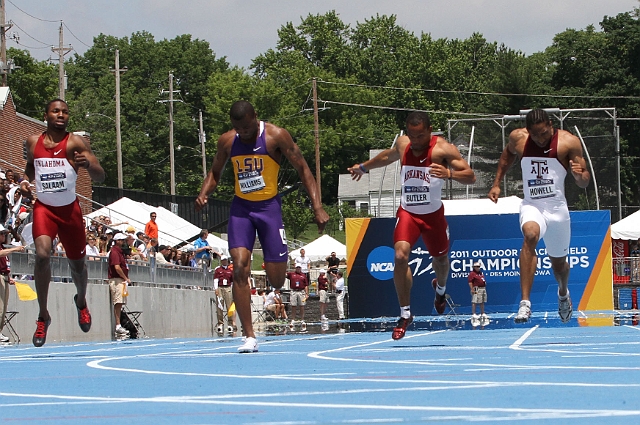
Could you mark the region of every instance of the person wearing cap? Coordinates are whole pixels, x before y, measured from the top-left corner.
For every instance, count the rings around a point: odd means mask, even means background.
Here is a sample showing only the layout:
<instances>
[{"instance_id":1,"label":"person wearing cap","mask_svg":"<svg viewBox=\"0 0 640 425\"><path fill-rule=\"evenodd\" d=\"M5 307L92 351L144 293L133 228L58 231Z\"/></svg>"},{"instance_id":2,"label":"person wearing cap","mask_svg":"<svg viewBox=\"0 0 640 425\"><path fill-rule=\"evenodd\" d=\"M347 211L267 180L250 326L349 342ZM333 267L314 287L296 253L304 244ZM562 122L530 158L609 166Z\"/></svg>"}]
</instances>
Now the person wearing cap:
<instances>
[{"instance_id":1,"label":"person wearing cap","mask_svg":"<svg viewBox=\"0 0 640 425\"><path fill-rule=\"evenodd\" d=\"M306 276L302 271L300 265L296 265L294 272L288 272L285 276L289 279L291 292L290 297L290 305L292 308L292 317L291 326L292 330L298 316L300 319L300 324L303 331L306 330L306 324L304 320L304 308L306 304L306 300L308 299L308 282Z\"/></svg>"},{"instance_id":2,"label":"person wearing cap","mask_svg":"<svg viewBox=\"0 0 640 425\"><path fill-rule=\"evenodd\" d=\"M36 250L36 257L34 269L35 284L38 297L39 312L32 341L37 348L44 345L51 319L48 309L48 294L51 277L51 268L50 261L52 241L58 234L64 247L69 263L72 277L77 290L74 301L78 317L78 324L83 332L88 332L91 327L91 317L86 300L88 274L85 259L86 242L83 216L76 194L76 182L79 168L84 168L92 180L100 183L105 180L105 172L90 146L83 137L67 132L69 117L69 109L65 100L55 99L46 104L44 118L48 128L41 134L30 136L26 142L26 165L24 173L27 178L20 183L20 190L23 196L32 199L31 182L35 184L37 200L34 204L32 232Z\"/></svg>"},{"instance_id":3,"label":"person wearing cap","mask_svg":"<svg viewBox=\"0 0 640 425\"><path fill-rule=\"evenodd\" d=\"M170 252L170 247L166 245L159 245L156 252L155 257L156 261L156 265L169 265L167 258Z\"/></svg>"},{"instance_id":4,"label":"person wearing cap","mask_svg":"<svg viewBox=\"0 0 640 425\"><path fill-rule=\"evenodd\" d=\"M140 231L136 233L136 238L133 245L136 249L142 260L147 260L148 255L147 250L147 245L145 241L145 238L148 242L148 237L142 232Z\"/></svg>"},{"instance_id":5,"label":"person wearing cap","mask_svg":"<svg viewBox=\"0 0 640 425\"><path fill-rule=\"evenodd\" d=\"M108 279L116 325L115 330L115 334L116 338L123 338L129 335L129 331L122 327L120 319L123 304L125 304L125 296L126 288L131 282L128 276L128 266L122 249L128 237L122 233L118 233L113 236L114 244L109 253L108 264Z\"/></svg>"},{"instance_id":6,"label":"person wearing cap","mask_svg":"<svg viewBox=\"0 0 640 425\"><path fill-rule=\"evenodd\" d=\"M213 251L213 247L211 247L207 240L209 233L207 229L201 229L199 236L193 243L195 250L195 256L196 260L200 266L204 267L208 267L211 263L212 256L216 254Z\"/></svg>"},{"instance_id":7,"label":"person wearing cap","mask_svg":"<svg viewBox=\"0 0 640 425\"><path fill-rule=\"evenodd\" d=\"M4 343L9 341L9 338L5 336L1 333L5 324L5 316L7 309L9 298L9 285L14 284L13 280L10 276L9 262L7 256L13 252L20 252L24 251L25 246L17 246L10 248L4 248L7 235L10 232L0 223L0 309L0 342Z\"/></svg>"},{"instance_id":8,"label":"person wearing cap","mask_svg":"<svg viewBox=\"0 0 640 425\"><path fill-rule=\"evenodd\" d=\"M484 311L484 305L487 301L486 282L480 262L473 262L473 270L469 273L468 280L469 285L472 297L472 323L480 321L486 322L488 318ZM476 309L476 305L480 305L480 316L475 314Z\"/></svg>"},{"instance_id":9,"label":"person wearing cap","mask_svg":"<svg viewBox=\"0 0 640 425\"><path fill-rule=\"evenodd\" d=\"M329 282L324 269L319 270L319 275L317 279L319 295L321 321L326 321L327 319L325 314L328 302L329 302Z\"/></svg>"},{"instance_id":10,"label":"person wearing cap","mask_svg":"<svg viewBox=\"0 0 640 425\"><path fill-rule=\"evenodd\" d=\"M213 276L214 287L217 300L217 333L223 334L224 316L224 310L228 312L230 307L233 302L232 288L233 280L233 271L229 266L229 257L223 254L220 259L220 265L215 268ZM236 331L237 327L234 321L232 323L232 316L228 316L228 323L227 330L229 334Z\"/></svg>"}]
</instances>

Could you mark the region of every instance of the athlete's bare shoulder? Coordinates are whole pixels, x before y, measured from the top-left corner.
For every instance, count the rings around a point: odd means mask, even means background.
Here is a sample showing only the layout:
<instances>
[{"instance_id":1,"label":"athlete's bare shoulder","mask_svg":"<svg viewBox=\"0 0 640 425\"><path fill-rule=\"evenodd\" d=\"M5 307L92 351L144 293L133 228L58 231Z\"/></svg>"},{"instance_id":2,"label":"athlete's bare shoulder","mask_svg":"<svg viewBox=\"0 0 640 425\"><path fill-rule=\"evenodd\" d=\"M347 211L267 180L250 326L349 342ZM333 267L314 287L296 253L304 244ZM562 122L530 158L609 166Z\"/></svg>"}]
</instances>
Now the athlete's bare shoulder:
<instances>
[{"instance_id":1,"label":"athlete's bare shoulder","mask_svg":"<svg viewBox=\"0 0 640 425\"><path fill-rule=\"evenodd\" d=\"M524 146L529 135L529 134L526 128L519 128L514 130L509 134L509 138L507 147L511 153L521 156L524 150Z\"/></svg>"}]
</instances>

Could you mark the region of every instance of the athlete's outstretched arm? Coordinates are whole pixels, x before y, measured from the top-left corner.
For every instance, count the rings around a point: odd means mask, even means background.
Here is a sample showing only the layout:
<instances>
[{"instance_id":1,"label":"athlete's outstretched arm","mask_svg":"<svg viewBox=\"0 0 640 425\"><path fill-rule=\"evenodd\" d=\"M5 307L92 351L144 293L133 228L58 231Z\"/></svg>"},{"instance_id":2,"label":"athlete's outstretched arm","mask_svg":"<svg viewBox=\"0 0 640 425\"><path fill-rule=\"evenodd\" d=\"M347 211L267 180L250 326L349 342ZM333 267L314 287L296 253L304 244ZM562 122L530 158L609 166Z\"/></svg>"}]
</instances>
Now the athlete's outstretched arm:
<instances>
[{"instance_id":1,"label":"athlete's outstretched arm","mask_svg":"<svg viewBox=\"0 0 640 425\"><path fill-rule=\"evenodd\" d=\"M400 159L401 155L400 152L403 152L410 141L407 136L402 136L397 139L395 146L384 150L374 157L360 164L355 164L347 169L352 176L353 180L359 181L363 175L372 169L386 166Z\"/></svg>"},{"instance_id":2,"label":"athlete's outstretched arm","mask_svg":"<svg viewBox=\"0 0 640 425\"><path fill-rule=\"evenodd\" d=\"M316 224L317 224L319 233L322 233L329 219L328 214L324 211L315 179L312 174L307 163L302 154L298 146L293 140L291 136L287 130L277 127L274 137L279 148L297 172L309 196L313 210Z\"/></svg>"},{"instance_id":3,"label":"athlete's outstretched arm","mask_svg":"<svg viewBox=\"0 0 640 425\"><path fill-rule=\"evenodd\" d=\"M210 194L214 192L220 180L221 175L225 165L229 158L231 145L233 141L232 132L227 132L218 138L217 146L217 150L212 163L211 167L204 180L199 194L195 201L195 205L196 211L199 211L206 206Z\"/></svg>"},{"instance_id":4,"label":"athlete's outstretched arm","mask_svg":"<svg viewBox=\"0 0 640 425\"><path fill-rule=\"evenodd\" d=\"M515 161L517 157L517 155L515 147L521 137L525 135L519 129L511 132L509 138L509 142L503 151L500 157L496 174L492 187L489 192L488 197L495 203L497 203L501 191L500 184L504 176Z\"/></svg>"}]
</instances>

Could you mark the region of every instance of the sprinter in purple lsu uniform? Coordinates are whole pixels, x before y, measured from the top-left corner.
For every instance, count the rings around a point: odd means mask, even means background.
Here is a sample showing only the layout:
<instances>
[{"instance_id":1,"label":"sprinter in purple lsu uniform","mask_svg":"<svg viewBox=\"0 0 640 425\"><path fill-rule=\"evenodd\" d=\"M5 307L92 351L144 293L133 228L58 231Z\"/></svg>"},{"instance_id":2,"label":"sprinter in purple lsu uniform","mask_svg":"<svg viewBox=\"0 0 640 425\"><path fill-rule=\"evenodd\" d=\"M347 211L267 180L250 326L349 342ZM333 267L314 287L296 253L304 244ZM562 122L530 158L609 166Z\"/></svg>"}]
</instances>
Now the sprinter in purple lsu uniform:
<instances>
[{"instance_id":1,"label":"sprinter in purple lsu uniform","mask_svg":"<svg viewBox=\"0 0 640 425\"><path fill-rule=\"evenodd\" d=\"M231 106L230 116L233 129L220 136L211 169L204 181L199 195L196 200L196 209L200 211L207 203L208 196L216 189L225 165L229 159L234 169L235 181L235 196L232 202L228 227L230 253L234 264L234 274L233 297L246 339L238 352L258 352L258 346L252 325L251 308L251 290L249 282L252 250L254 244L256 232L263 248L267 278L274 288L281 288L285 282L288 254L277 182L281 159L283 154L298 173L310 199L318 229L322 232L329 218L322 206L315 180L300 150L286 130L269 123L259 121L252 105L246 101L238 101Z\"/></svg>"}]
</instances>

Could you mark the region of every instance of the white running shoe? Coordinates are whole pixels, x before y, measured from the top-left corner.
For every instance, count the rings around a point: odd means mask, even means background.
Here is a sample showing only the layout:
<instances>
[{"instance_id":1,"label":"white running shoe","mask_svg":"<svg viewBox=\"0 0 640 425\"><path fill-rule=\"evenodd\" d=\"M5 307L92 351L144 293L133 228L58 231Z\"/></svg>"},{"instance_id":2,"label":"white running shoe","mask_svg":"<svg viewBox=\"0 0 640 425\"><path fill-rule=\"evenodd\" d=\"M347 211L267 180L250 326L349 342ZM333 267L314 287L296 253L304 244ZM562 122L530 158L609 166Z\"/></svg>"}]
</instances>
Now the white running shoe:
<instances>
[{"instance_id":1,"label":"white running shoe","mask_svg":"<svg viewBox=\"0 0 640 425\"><path fill-rule=\"evenodd\" d=\"M223 332L223 326L224 325L220 324L218 326L217 324L217 329L216 329L218 334L222 334Z\"/></svg>"},{"instance_id":2,"label":"white running shoe","mask_svg":"<svg viewBox=\"0 0 640 425\"><path fill-rule=\"evenodd\" d=\"M567 297L565 300L561 300L558 297L558 313L562 322L565 323L569 322L572 316L572 304L570 296L569 291L567 291Z\"/></svg>"},{"instance_id":3,"label":"white running shoe","mask_svg":"<svg viewBox=\"0 0 640 425\"><path fill-rule=\"evenodd\" d=\"M0 343L6 343L10 341L10 338L6 336L1 333L0 334Z\"/></svg>"},{"instance_id":4,"label":"white running shoe","mask_svg":"<svg viewBox=\"0 0 640 425\"><path fill-rule=\"evenodd\" d=\"M258 352L258 344L256 338L251 337L247 337L243 345L238 348L238 352L241 353L247 353Z\"/></svg>"},{"instance_id":5,"label":"white running shoe","mask_svg":"<svg viewBox=\"0 0 640 425\"><path fill-rule=\"evenodd\" d=\"M321 321L326 321L328 320L326 316L327 315L321 315Z\"/></svg>"},{"instance_id":6,"label":"white running shoe","mask_svg":"<svg viewBox=\"0 0 640 425\"><path fill-rule=\"evenodd\" d=\"M524 323L528 321L531 315L531 309L526 300L522 300L519 305L518 313L514 319L515 323Z\"/></svg>"},{"instance_id":7,"label":"white running shoe","mask_svg":"<svg viewBox=\"0 0 640 425\"><path fill-rule=\"evenodd\" d=\"M130 334L130 332L126 329L124 327L120 326L115 329L115 332L116 336L125 336Z\"/></svg>"},{"instance_id":8,"label":"white running shoe","mask_svg":"<svg viewBox=\"0 0 640 425\"><path fill-rule=\"evenodd\" d=\"M230 334L234 332L234 330L233 326L228 326L227 328L227 332Z\"/></svg>"},{"instance_id":9,"label":"white running shoe","mask_svg":"<svg viewBox=\"0 0 640 425\"><path fill-rule=\"evenodd\" d=\"M303 332L307 330L307 326L305 321L301 321L300 325L301 327L301 331Z\"/></svg>"},{"instance_id":10,"label":"white running shoe","mask_svg":"<svg viewBox=\"0 0 640 425\"><path fill-rule=\"evenodd\" d=\"M483 326L489 324L490 320L488 316L489 315L483 314L480 317L480 321Z\"/></svg>"},{"instance_id":11,"label":"white running shoe","mask_svg":"<svg viewBox=\"0 0 640 425\"><path fill-rule=\"evenodd\" d=\"M480 315L476 314L472 314L472 315L471 319L474 320L478 320L480 319Z\"/></svg>"}]
</instances>

